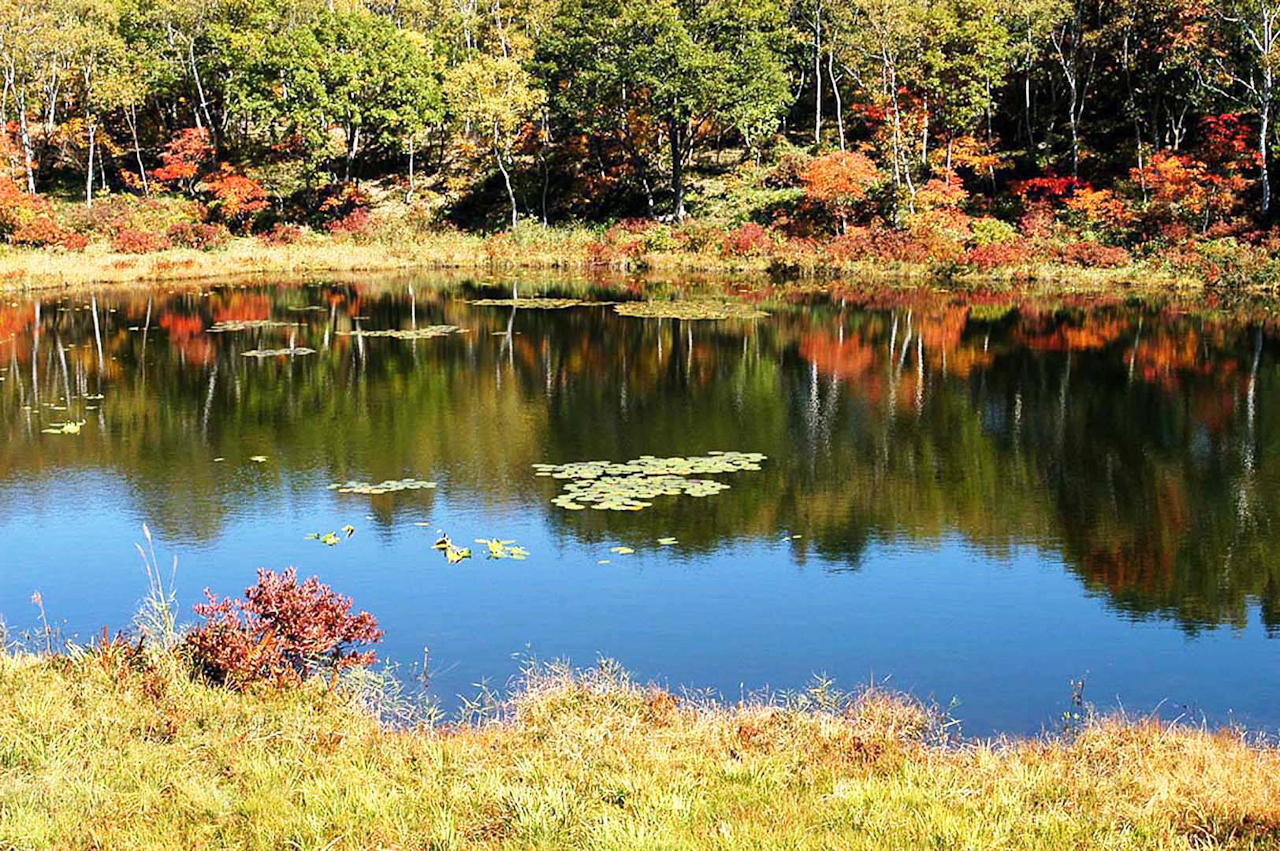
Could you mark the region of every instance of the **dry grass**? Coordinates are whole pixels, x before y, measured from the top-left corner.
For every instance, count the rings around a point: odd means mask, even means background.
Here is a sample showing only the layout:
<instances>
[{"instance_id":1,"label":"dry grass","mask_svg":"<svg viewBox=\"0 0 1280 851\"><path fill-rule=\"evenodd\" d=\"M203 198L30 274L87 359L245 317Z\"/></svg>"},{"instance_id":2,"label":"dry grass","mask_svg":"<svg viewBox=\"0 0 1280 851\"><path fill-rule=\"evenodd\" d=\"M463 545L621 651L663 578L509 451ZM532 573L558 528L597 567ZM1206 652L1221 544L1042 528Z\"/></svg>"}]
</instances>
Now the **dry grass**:
<instances>
[{"instance_id":1,"label":"dry grass","mask_svg":"<svg viewBox=\"0 0 1280 851\"><path fill-rule=\"evenodd\" d=\"M247 274L281 276L410 269L535 270L588 270L600 260L592 251L600 235L591 229L527 227L513 235L503 234L492 237L456 232L392 235L366 240L312 234L296 245L270 245L253 238L239 238L216 250L171 249L149 254L121 254L98 242L79 254L39 249L0 249L0 291L74 286L87 284L162 281L240 276ZM1137 265L1116 269L1085 269L1042 264L959 276L953 283L1054 284L1112 289L1135 284L1163 289L1197 287L1197 282L1178 278ZM765 274L777 260L769 257L728 257L711 250L699 252L661 252L613 259L607 267L616 271L646 271L664 273ZM793 277L869 281L933 281L937 275L929 266L866 261L821 266L815 257L784 261L785 274Z\"/></svg>"},{"instance_id":2,"label":"dry grass","mask_svg":"<svg viewBox=\"0 0 1280 851\"><path fill-rule=\"evenodd\" d=\"M52 658L0 655L0 847L25 849L372 848L814 848L1280 848L1280 754L1231 734L1110 720L1091 723L1071 741L1034 740L960 744L943 740L936 715L911 701L874 691L851 700L820 694L788 702L735 707L681 703L667 693L634 685L614 670L583 674L545 670L524 684L494 718L472 724L390 732L318 683L293 691L238 694L194 682L177 668L133 663L118 653Z\"/></svg>"}]
</instances>

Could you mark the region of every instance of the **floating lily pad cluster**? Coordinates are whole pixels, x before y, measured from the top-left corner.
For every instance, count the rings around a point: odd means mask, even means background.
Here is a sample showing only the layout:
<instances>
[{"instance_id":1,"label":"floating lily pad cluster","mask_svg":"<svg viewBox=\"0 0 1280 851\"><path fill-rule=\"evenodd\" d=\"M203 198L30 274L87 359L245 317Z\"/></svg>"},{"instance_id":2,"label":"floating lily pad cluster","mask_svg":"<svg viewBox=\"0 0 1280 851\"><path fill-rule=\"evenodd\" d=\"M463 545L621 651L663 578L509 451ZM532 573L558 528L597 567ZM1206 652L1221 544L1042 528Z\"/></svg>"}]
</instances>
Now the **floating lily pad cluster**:
<instances>
[{"instance_id":1,"label":"floating lily pad cluster","mask_svg":"<svg viewBox=\"0 0 1280 851\"><path fill-rule=\"evenodd\" d=\"M492 559L501 559L508 558L516 560L525 560L529 553L524 547L518 546L514 540L482 539L476 539L475 542L486 546L488 550L488 556Z\"/></svg>"},{"instance_id":2,"label":"floating lily pad cluster","mask_svg":"<svg viewBox=\"0 0 1280 851\"><path fill-rule=\"evenodd\" d=\"M80 421L59 423L52 423L47 427L41 430L44 434L79 434L86 421L81 419Z\"/></svg>"},{"instance_id":3,"label":"floating lily pad cluster","mask_svg":"<svg viewBox=\"0 0 1280 851\"><path fill-rule=\"evenodd\" d=\"M769 315L754 305L738 302L680 301L630 301L618 303L615 307L615 312L622 316L642 318L667 318L685 320L753 319L765 317Z\"/></svg>"},{"instance_id":4,"label":"floating lily pad cluster","mask_svg":"<svg viewBox=\"0 0 1280 851\"><path fill-rule=\"evenodd\" d=\"M299 323L263 319L261 320L228 320L217 322L207 329L208 333L218 333L281 327L301 327Z\"/></svg>"},{"instance_id":5,"label":"floating lily pad cluster","mask_svg":"<svg viewBox=\"0 0 1280 851\"><path fill-rule=\"evenodd\" d=\"M441 530L438 530L438 540L433 544L433 548L442 551L445 555L446 559L449 564L455 564L465 559L470 559L472 554L470 547L459 547L453 544L449 536Z\"/></svg>"},{"instance_id":6,"label":"floating lily pad cluster","mask_svg":"<svg viewBox=\"0 0 1280 851\"><path fill-rule=\"evenodd\" d=\"M595 510L636 511L651 507L653 498L660 496L708 497L728 489L728 484L710 479L690 478L696 475L721 474L759 470L766 456L758 453L712 452L705 456L658 458L649 454L628 462L589 461L559 465L535 464L536 475L566 480L563 493L552 499L554 505L573 511L591 508Z\"/></svg>"},{"instance_id":7,"label":"floating lily pad cluster","mask_svg":"<svg viewBox=\"0 0 1280 851\"><path fill-rule=\"evenodd\" d=\"M378 483L374 483L351 480L344 482L331 484L327 488L345 494L376 495L410 490L427 489L433 489L437 487L437 482L411 478L406 478L398 480L388 480Z\"/></svg>"},{"instance_id":8,"label":"floating lily pad cluster","mask_svg":"<svg viewBox=\"0 0 1280 851\"><path fill-rule=\"evenodd\" d=\"M262 359L279 356L284 356L307 355L315 354L315 350L307 347L296 347L287 349L257 349L246 351L241 353L242 356Z\"/></svg>"},{"instance_id":9,"label":"floating lily pad cluster","mask_svg":"<svg viewBox=\"0 0 1280 851\"><path fill-rule=\"evenodd\" d=\"M399 339L418 339L440 337L462 332L466 329L451 325L436 325L422 328L405 330L395 329L340 331L336 333L340 336L365 337L385 337Z\"/></svg>"},{"instance_id":10,"label":"floating lily pad cluster","mask_svg":"<svg viewBox=\"0 0 1280 851\"><path fill-rule=\"evenodd\" d=\"M614 302L588 301L570 298L533 297L518 299L485 299L471 300L470 304L480 306L513 307L521 309L562 309L580 306L600 306L612 304Z\"/></svg>"},{"instance_id":11,"label":"floating lily pad cluster","mask_svg":"<svg viewBox=\"0 0 1280 851\"><path fill-rule=\"evenodd\" d=\"M319 533L312 533L306 536L309 540L318 540L319 542L331 547L337 545L341 540L336 532L331 531L323 534ZM353 526L349 524L342 527L345 537L349 538L354 534L355 530Z\"/></svg>"}]
</instances>

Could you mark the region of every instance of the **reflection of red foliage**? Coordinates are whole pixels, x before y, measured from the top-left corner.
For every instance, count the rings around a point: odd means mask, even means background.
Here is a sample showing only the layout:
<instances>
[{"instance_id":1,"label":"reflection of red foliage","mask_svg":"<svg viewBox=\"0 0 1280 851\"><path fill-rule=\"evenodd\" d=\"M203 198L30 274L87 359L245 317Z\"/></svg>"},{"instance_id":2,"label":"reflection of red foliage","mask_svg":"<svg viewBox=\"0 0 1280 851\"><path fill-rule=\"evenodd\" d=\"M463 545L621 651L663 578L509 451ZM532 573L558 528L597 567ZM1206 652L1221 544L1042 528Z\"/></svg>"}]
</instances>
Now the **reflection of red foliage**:
<instances>
[{"instance_id":1,"label":"reflection of red foliage","mask_svg":"<svg viewBox=\"0 0 1280 851\"><path fill-rule=\"evenodd\" d=\"M224 297L225 300L213 307L213 317L216 322L229 321L247 321L264 320L269 318L271 310L271 301L267 296L242 293L233 293Z\"/></svg>"},{"instance_id":2,"label":"reflection of red foliage","mask_svg":"<svg viewBox=\"0 0 1280 851\"><path fill-rule=\"evenodd\" d=\"M799 348L801 357L817 366L819 372L839 378L852 378L866 372L872 367L874 360L874 350L857 336L851 335L842 340L828 333L809 332L802 336Z\"/></svg>"},{"instance_id":3,"label":"reflection of red foliage","mask_svg":"<svg viewBox=\"0 0 1280 851\"><path fill-rule=\"evenodd\" d=\"M209 338L204 332L204 321L198 316L192 316L163 310L159 318L159 324L167 333L170 344L189 360L204 362L213 351Z\"/></svg>"},{"instance_id":4,"label":"reflection of red foliage","mask_svg":"<svg viewBox=\"0 0 1280 851\"><path fill-rule=\"evenodd\" d=\"M1035 327L1029 320L1017 331L1016 339L1028 348L1037 351L1080 351L1101 349L1118 339L1129 328L1129 323L1115 318L1090 315L1084 318L1081 325L1069 325L1063 322L1056 323L1049 317L1042 317Z\"/></svg>"}]
</instances>

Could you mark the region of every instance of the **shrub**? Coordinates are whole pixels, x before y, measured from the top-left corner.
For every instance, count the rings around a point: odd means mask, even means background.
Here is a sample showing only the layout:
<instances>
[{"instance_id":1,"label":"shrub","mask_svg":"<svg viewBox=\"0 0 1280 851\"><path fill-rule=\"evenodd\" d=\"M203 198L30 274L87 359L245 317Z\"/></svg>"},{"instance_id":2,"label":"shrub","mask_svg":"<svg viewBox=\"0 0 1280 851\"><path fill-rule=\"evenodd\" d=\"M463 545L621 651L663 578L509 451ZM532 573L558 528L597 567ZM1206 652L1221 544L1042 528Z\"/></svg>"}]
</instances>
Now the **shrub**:
<instances>
[{"instance_id":1,"label":"shrub","mask_svg":"<svg viewBox=\"0 0 1280 851\"><path fill-rule=\"evenodd\" d=\"M963 264L984 272L1001 267L1025 265L1030 259L1031 252L1027 245L1021 242L1004 242L979 245L967 250Z\"/></svg>"},{"instance_id":2,"label":"shrub","mask_svg":"<svg viewBox=\"0 0 1280 851\"><path fill-rule=\"evenodd\" d=\"M277 223L269 230L259 235L259 239L266 245L291 245L300 242L306 234L300 226L283 223Z\"/></svg>"},{"instance_id":3,"label":"shrub","mask_svg":"<svg viewBox=\"0 0 1280 851\"><path fill-rule=\"evenodd\" d=\"M271 682L281 685L294 684L313 673L346 667L371 665L376 659L373 651L357 651L354 646L376 643L384 636L372 615L363 611L352 615L352 599L336 594L315 576L299 583L295 568L279 573L259 569L257 584L246 589L244 599L218 598L206 589L207 602L193 607L202 620L185 639L196 664L213 680L238 689L256 682Z\"/></svg>"},{"instance_id":4,"label":"shrub","mask_svg":"<svg viewBox=\"0 0 1280 851\"><path fill-rule=\"evenodd\" d=\"M162 166L154 170L153 177L162 187L168 184L178 184L189 193L193 192L197 178L201 171L213 161L215 152L208 129L201 128L187 128L176 133L167 144L161 155Z\"/></svg>"},{"instance_id":5,"label":"shrub","mask_svg":"<svg viewBox=\"0 0 1280 851\"><path fill-rule=\"evenodd\" d=\"M833 239L825 245L824 252L829 261L838 263L864 260L875 256L880 235L879 230L867 227L855 227L849 229L848 233Z\"/></svg>"},{"instance_id":6,"label":"shrub","mask_svg":"<svg viewBox=\"0 0 1280 851\"><path fill-rule=\"evenodd\" d=\"M60 224L49 215L39 214L26 220L15 229L12 234L12 240L14 244L36 247L44 247L62 244L67 232Z\"/></svg>"},{"instance_id":7,"label":"shrub","mask_svg":"<svg viewBox=\"0 0 1280 851\"><path fill-rule=\"evenodd\" d=\"M1120 247L1103 245L1093 241L1078 241L1066 245L1061 251L1061 261L1067 264L1089 268L1113 268L1127 265L1131 260L1129 252Z\"/></svg>"},{"instance_id":8,"label":"shrub","mask_svg":"<svg viewBox=\"0 0 1280 851\"><path fill-rule=\"evenodd\" d=\"M84 250L88 245L90 241L88 236L72 231L66 231L63 236L61 242L62 247L67 251L72 252L79 252Z\"/></svg>"},{"instance_id":9,"label":"shrub","mask_svg":"<svg viewBox=\"0 0 1280 851\"><path fill-rule=\"evenodd\" d=\"M212 195L210 206L228 226L240 230L248 228L254 216L267 207L267 191L258 181L238 173L225 164L220 171L205 180L200 186Z\"/></svg>"},{"instance_id":10,"label":"shrub","mask_svg":"<svg viewBox=\"0 0 1280 851\"><path fill-rule=\"evenodd\" d=\"M971 224L972 240L976 246L985 246L1011 243L1016 239L1017 231L1011 224L991 217L984 217L973 220Z\"/></svg>"},{"instance_id":11,"label":"shrub","mask_svg":"<svg viewBox=\"0 0 1280 851\"><path fill-rule=\"evenodd\" d=\"M731 231L725 235L722 244L722 253L726 256L736 257L759 256L767 254L773 246L773 241L771 233L757 223L747 223Z\"/></svg>"},{"instance_id":12,"label":"shrub","mask_svg":"<svg viewBox=\"0 0 1280 851\"><path fill-rule=\"evenodd\" d=\"M151 231L124 228L118 231L112 239L111 244L114 251L122 253L139 254L151 253L169 248L170 244L167 236Z\"/></svg>"},{"instance_id":13,"label":"shrub","mask_svg":"<svg viewBox=\"0 0 1280 851\"><path fill-rule=\"evenodd\" d=\"M364 236L371 234L373 228L371 218L368 209L363 207L357 207L342 217L329 222L326 226L330 234L339 235Z\"/></svg>"},{"instance_id":14,"label":"shrub","mask_svg":"<svg viewBox=\"0 0 1280 851\"><path fill-rule=\"evenodd\" d=\"M167 237L172 245L203 250L208 250L220 247L226 244L230 237L229 231L224 226L212 224L180 222L173 225L167 230Z\"/></svg>"}]
</instances>

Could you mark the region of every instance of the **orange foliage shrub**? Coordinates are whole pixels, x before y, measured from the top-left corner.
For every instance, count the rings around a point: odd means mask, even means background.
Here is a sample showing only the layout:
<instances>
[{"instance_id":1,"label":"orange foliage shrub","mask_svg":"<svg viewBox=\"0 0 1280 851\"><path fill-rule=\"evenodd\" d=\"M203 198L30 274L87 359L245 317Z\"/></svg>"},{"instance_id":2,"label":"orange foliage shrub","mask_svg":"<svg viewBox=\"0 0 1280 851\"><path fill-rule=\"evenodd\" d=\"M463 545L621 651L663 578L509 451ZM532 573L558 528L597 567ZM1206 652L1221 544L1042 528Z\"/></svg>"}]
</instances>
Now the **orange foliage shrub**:
<instances>
[{"instance_id":1,"label":"orange foliage shrub","mask_svg":"<svg viewBox=\"0 0 1280 851\"><path fill-rule=\"evenodd\" d=\"M196 662L215 680L238 689L254 682L295 683L315 671L353 666L366 666L376 661L373 651L359 651L353 648L381 641L383 634L373 616L367 612L352 613L352 599L336 594L314 576L299 583L295 568L282 573L259 569L257 583L246 590L244 599L219 599L206 589L207 603L195 605L194 610L203 620L188 634L187 643Z\"/></svg>"}]
</instances>

